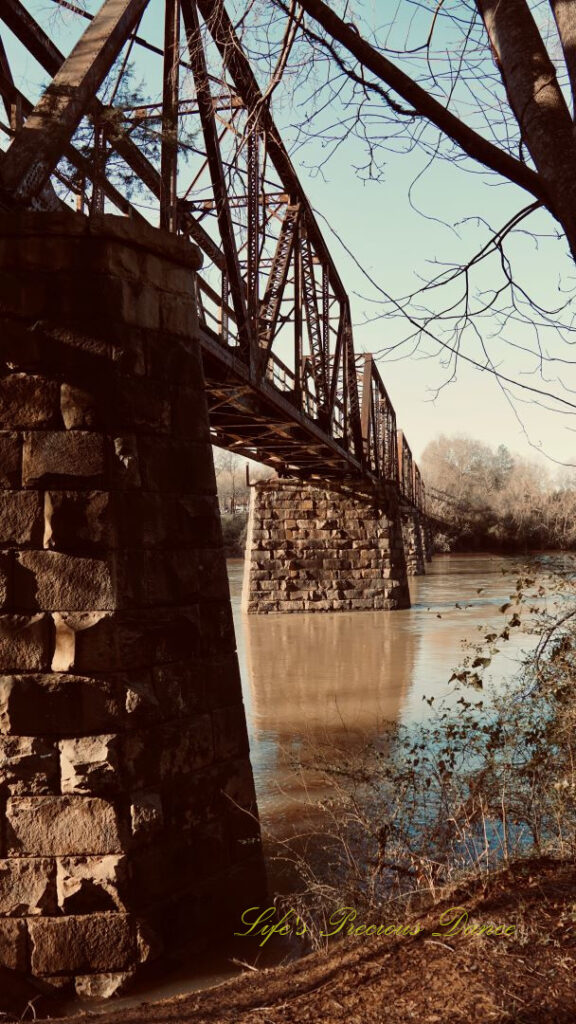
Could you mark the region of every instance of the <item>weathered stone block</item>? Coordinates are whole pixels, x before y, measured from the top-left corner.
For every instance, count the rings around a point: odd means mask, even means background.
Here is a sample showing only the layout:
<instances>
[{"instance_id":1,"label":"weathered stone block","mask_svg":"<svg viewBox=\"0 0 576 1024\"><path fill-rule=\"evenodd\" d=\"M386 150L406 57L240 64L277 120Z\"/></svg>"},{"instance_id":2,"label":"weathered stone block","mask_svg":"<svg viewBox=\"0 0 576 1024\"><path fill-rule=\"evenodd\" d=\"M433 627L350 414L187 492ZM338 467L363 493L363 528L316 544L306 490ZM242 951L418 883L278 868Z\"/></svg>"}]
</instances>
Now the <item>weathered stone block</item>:
<instances>
[{"instance_id":1,"label":"weathered stone block","mask_svg":"<svg viewBox=\"0 0 576 1024\"><path fill-rule=\"evenodd\" d=\"M27 931L25 922L21 920L5 918L0 920L0 965L11 970L22 972L27 971Z\"/></svg>"},{"instance_id":2,"label":"weathered stone block","mask_svg":"<svg viewBox=\"0 0 576 1024\"><path fill-rule=\"evenodd\" d=\"M129 918L125 915L108 913L38 919L29 922L29 930L32 946L31 967L35 974L102 972L127 970L134 965L136 958L135 941Z\"/></svg>"},{"instance_id":3,"label":"weathered stone block","mask_svg":"<svg viewBox=\"0 0 576 1024\"><path fill-rule=\"evenodd\" d=\"M43 735L60 737L92 732L102 732L116 727L121 719L123 708L122 699L114 682L104 678L95 678L64 674L30 674L23 675L6 675L0 678L0 727L4 733L23 736Z\"/></svg>"},{"instance_id":4,"label":"weathered stone block","mask_svg":"<svg viewBox=\"0 0 576 1024\"><path fill-rule=\"evenodd\" d=\"M172 424L175 435L200 441L210 441L209 421L206 403L206 397L203 390L197 390L178 388L175 392L172 402Z\"/></svg>"},{"instance_id":5,"label":"weathered stone block","mask_svg":"<svg viewBox=\"0 0 576 1024\"><path fill-rule=\"evenodd\" d=\"M140 459L135 435L122 435L114 438L109 453L109 462L110 484L113 489L126 490L141 487Z\"/></svg>"},{"instance_id":6,"label":"weathered stone block","mask_svg":"<svg viewBox=\"0 0 576 1024\"><path fill-rule=\"evenodd\" d=\"M56 744L43 738L28 736L12 736L0 735L0 790L15 795L41 795L57 793L59 786L59 753Z\"/></svg>"},{"instance_id":7,"label":"weathered stone block","mask_svg":"<svg viewBox=\"0 0 576 1024\"><path fill-rule=\"evenodd\" d=\"M151 673L140 672L142 673L123 676L119 684L124 695L127 728L135 728L148 726L154 723L158 723L162 716L168 717L168 710L159 702L153 686Z\"/></svg>"},{"instance_id":8,"label":"weathered stone block","mask_svg":"<svg viewBox=\"0 0 576 1024\"><path fill-rule=\"evenodd\" d=\"M206 642L201 635L199 610L195 606L179 609L146 609L138 611L126 611L102 615L95 613L66 613L61 616L62 627L74 631L73 669L80 674L89 674L95 672L147 669L152 665L175 661L185 658L197 656ZM69 657L71 638L63 635L61 653Z\"/></svg>"},{"instance_id":9,"label":"weathered stone block","mask_svg":"<svg viewBox=\"0 0 576 1024\"><path fill-rule=\"evenodd\" d=\"M9 917L48 915L57 912L56 891L56 869L54 860L35 858L13 858L0 860L0 915Z\"/></svg>"},{"instance_id":10,"label":"weathered stone block","mask_svg":"<svg viewBox=\"0 0 576 1024\"><path fill-rule=\"evenodd\" d=\"M100 425L98 412L94 396L89 392L68 383L62 383L60 397L60 405L61 413L66 429L83 430L92 430Z\"/></svg>"},{"instance_id":11,"label":"weathered stone block","mask_svg":"<svg viewBox=\"0 0 576 1024\"><path fill-rule=\"evenodd\" d=\"M22 467L22 476L23 486L31 488L70 487L94 489L101 486L104 478L104 448L102 435L94 432L73 430L68 432L63 430L54 432L42 431L26 434L24 441Z\"/></svg>"},{"instance_id":12,"label":"weathered stone block","mask_svg":"<svg viewBox=\"0 0 576 1024\"><path fill-rule=\"evenodd\" d=\"M217 498L211 495L166 495L155 492L144 492L126 491L117 500L114 511L118 532L118 546L129 548L183 548L189 546L196 549L221 548L222 540Z\"/></svg>"},{"instance_id":13,"label":"weathered stone block","mask_svg":"<svg viewBox=\"0 0 576 1024\"><path fill-rule=\"evenodd\" d=\"M179 387L188 387L196 388L203 375L200 347L198 340L193 336L186 338L182 336L178 338L168 338L165 332L149 334L147 347L148 351L147 362L148 374L152 377L173 382Z\"/></svg>"},{"instance_id":14,"label":"weathered stone block","mask_svg":"<svg viewBox=\"0 0 576 1024\"><path fill-rule=\"evenodd\" d=\"M129 775L134 786L152 788L160 780L170 781L179 776L189 774L213 761L213 745L212 724L209 714L204 714L191 719L181 721L178 725L165 725L152 733L142 731L127 735L125 741L125 756Z\"/></svg>"},{"instance_id":15,"label":"weathered stone block","mask_svg":"<svg viewBox=\"0 0 576 1024\"><path fill-rule=\"evenodd\" d=\"M187 338L192 338L196 335L198 327L198 317L196 304L191 297L183 295L172 295L164 291L161 295L160 310L160 327L162 331L174 335L181 335Z\"/></svg>"},{"instance_id":16,"label":"weathered stone block","mask_svg":"<svg viewBox=\"0 0 576 1024\"><path fill-rule=\"evenodd\" d=\"M0 545L7 547L40 546L43 528L43 519L42 496L38 493L22 491L0 491Z\"/></svg>"},{"instance_id":17,"label":"weathered stone block","mask_svg":"<svg viewBox=\"0 0 576 1024\"><path fill-rule=\"evenodd\" d=\"M123 840L116 810L113 805L99 797L68 796L12 797L7 801L7 850L9 855L22 856L64 856L73 854L101 854L120 853L123 849ZM53 965L51 974L60 969Z\"/></svg>"},{"instance_id":18,"label":"weathered stone block","mask_svg":"<svg viewBox=\"0 0 576 1024\"><path fill-rule=\"evenodd\" d=\"M12 562L13 560L11 552L0 552L0 611L8 610L12 599L12 589L11 585L12 577Z\"/></svg>"},{"instance_id":19,"label":"weathered stone block","mask_svg":"<svg viewBox=\"0 0 576 1024\"><path fill-rule=\"evenodd\" d=\"M52 656L54 631L50 616L42 613L33 616L17 615L0 615L0 671L29 671L36 672L49 669Z\"/></svg>"},{"instance_id":20,"label":"weathered stone block","mask_svg":"<svg viewBox=\"0 0 576 1024\"><path fill-rule=\"evenodd\" d=\"M242 704L233 707L216 710L212 713L214 742L214 758L222 760L243 754L247 754L249 749L248 738L245 721L244 708Z\"/></svg>"},{"instance_id":21,"label":"weathered stone block","mask_svg":"<svg viewBox=\"0 0 576 1024\"><path fill-rule=\"evenodd\" d=\"M63 857L58 859L56 881L58 904L63 913L72 915L108 911L125 910L128 880L128 867L127 858L123 855L106 855L99 857Z\"/></svg>"},{"instance_id":22,"label":"weathered stone block","mask_svg":"<svg viewBox=\"0 0 576 1024\"><path fill-rule=\"evenodd\" d=\"M139 444L142 470L146 486L151 490L181 493L192 491L210 494L216 494L216 485L212 453L209 443L199 443L191 441L178 441L166 439L141 437Z\"/></svg>"},{"instance_id":23,"label":"weathered stone block","mask_svg":"<svg viewBox=\"0 0 576 1024\"><path fill-rule=\"evenodd\" d=\"M124 377L119 385L121 413L120 429L127 429L137 432L164 433L169 430L171 423L171 407L167 386L161 382L151 380L145 377Z\"/></svg>"},{"instance_id":24,"label":"weathered stone block","mask_svg":"<svg viewBox=\"0 0 576 1024\"><path fill-rule=\"evenodd\" d=\"M3 432L0 435L0 488L6 488L11 489L19 487L21 474L20 470L21 460L21 439L19 435L15 433Z\"/></svg>"},{"instance_id":25,"label":"weathered stone block","mask_svg":"<svg viewBox=\"0 0 576 1024\"><path fill-rule=\"evenodd\" d=\"M135 326L129 331L124 331L114 338L111 348L114 365L119 374L124 375L142 376L146 374L146 337L148 333L146 329Z\"/></svg>"},{"instance_id":26,"label":"weathered stone block","mask_svg":"<svg viewBox=\"0 0 576 1024\"><path fill-rule=\"evenodd\" d=\"M12 373L0 378L0 428L11 430L40 430L57 426L60 422L59 395L59 386L58 382L37 376L33 376L23 373Z\"/></svg>"},{"instance_id":27,"label":"weathered stone block","mask_svg":"<svg viewBox=\"0 0 576 1024\"><path fill-rule=\"evenodd\" d=\"M118 791L122 784L118 752L118 737L112 734L86 736L75 739L65 739L60 742L61 793L93 794L97 795L112 794Z\"/></svg>"},{"instance_id":28,"label":"weathered stone block","mask_svg":"<svg viewBox=\"0 0 576 1024\"><path fill-rule=\"evenodd\" d=\"M18 553L15 569L14 599L16 607L23 610L41 607L46 610L67 611L90 609L95 611L113 609L115 605L115 589L112 578L110 565L105 560L50 551L24 551Z\"/></svg>"},{"instance_id":29,"label":"weathered stone block","mask_svg":"<svg viewBox=\"0 0 576 1024\"><path fill-rule=\"evenodd\" d=\"M162 801L159 793L151 790L133 794L131 808L131 823L133 839L137 842L146 842L152 839L162 830L164 823Z\"/></svg>"},{"instance_id":30,"label":"weathered stone block","mask_svg":"<svg viewBox=\"0 0 576 1024\"><path fill-rule=\"evenodd\" d=\"M135 975L133 971L126 971L122 972L110 972L75 976L75 993L82 998L102 1000L121 995Z\"/></svg>"},{"instance_id":31,"label":"weathered stone block","mask_svg":"<svg viewBox=\"0 0 576 1024\"><path fill-rule=\"evenodd\" d=\"M201 602L198 609L202 647L202 652L211 655L217 649L222 655L228 651L232 651L236 648L234 629L230 604L228 600L222 600L205 601Z\"/></svg>"},{"instance_id":32,"label":"weathered stone block","mask_svg":"<svg viewBox=\"0 0 576 1024\"><path fill-rule=\"evenodd\" d=\"M113 546L114 538L110 505L111 497L108 492L69 492L48 491L45 495L44 506L44 548L65 551L88 552Z\"/></svg>"},{"instance_id":33,"label":"weathered stone block","mask_svg":"<svg viewBox=\"0 0 576 1024\"><path fill-rule=\"evenodd\" d=\"M210 716L206 713L187 720L177 726L165 726L161 731L159 767L161 778L166 780L195 770L211 763L214 757L212 724Z\"/></svg>"},{"instance_id":34,"label":"weathered stone block","mask_svg":"<svg viewBox=\"0 0 576 1024\"><path fill-rule=\"evenodd\" d=\"M186 716L204 710L205 700L205 679L210 666L204 662L198 661L192 664L188 661L155 667L153 671L153 684L158 703L158 712L168 717Z\"/></svg>"},{"instance_id":35,"label":"weathered stone block","mask_svg":"<svg viewBox=\"0 0 576 1024\"><path fill-rule=\"evenodd\" d=\"M186 605L193 601L217 598L229 599L229 586L225 563L221 551L213 552L206 550L198 551L186 549L182 550L147 551L142 561L139 551L125 556L124 569L119 589L123 593L128 593L132 582L133 600L135 604L155 606L170 605Z\"/></svg>"}]
</instances>

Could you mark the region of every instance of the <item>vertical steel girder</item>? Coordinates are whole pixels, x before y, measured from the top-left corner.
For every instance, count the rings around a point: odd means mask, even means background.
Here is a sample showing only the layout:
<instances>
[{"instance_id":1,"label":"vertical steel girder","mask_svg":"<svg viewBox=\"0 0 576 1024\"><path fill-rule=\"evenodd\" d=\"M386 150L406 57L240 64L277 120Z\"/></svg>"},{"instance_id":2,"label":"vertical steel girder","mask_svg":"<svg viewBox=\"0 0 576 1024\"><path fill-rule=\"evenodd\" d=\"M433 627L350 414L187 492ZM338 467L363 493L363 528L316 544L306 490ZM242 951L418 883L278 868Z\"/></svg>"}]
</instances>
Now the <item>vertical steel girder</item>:
<instances>
[{"instance_id":1,"label":"vertical steel girder","mask_svg":"<svg viewBox=\"0 0 576 1024\"><path fill-rule=\"evenodd\" d=\"M260 305L258 317L258 335L262 356L263 369L265 369L276 331L281 303L288 277L291 259L295 250L295 240L297 232L299 204L289 205L286 208L262 301ZM301 350L295 356L295 368L300 365ZM300 306L299 285L295 283L295 289L299 292L295 304Z\"/></svg>"},{"instance_id":2,"label":"vertical steel girder","mask_svg":"<svg viewBox=\"0 0 576 1024\"><path fill-rule=\"evenodd\" d=\"M247 148L247 197L248 207L247 230L247 287L248 309L252 338L257 339L259 306L259 256L260 234L259 211L259 188L260 184L259 163L259 136L257 122L250 119L248 131ZM259 350L255 355L260 355Z\"/></svg>"},{"instance_id":3,"label":"vertical steel girder","mask_svg":"<svg viewBox=\"0 0 576 1024\"><path fill-rule=\"evenodd\" d=\"M196 89L198 107L204 138L216 206L216 211L225 260L230 291L238 328L240 347L247 353L252 352L251 336L244 282L242 278L220 150L218 135L215 122L210 87L195 0L182 0L182 11L186 34L190 63L192 67Z\"/></svg>"},{"instance_id":4,"label":"vertical steel girder","mask_svg":"<svg viewBox=\"0 0 576 1024\"><path fill-rule=\"evenodd\" d=\"M165 19L163 73L163 89L160 188L160 228L173 232L177 231L177 194L179 81L180 0L166 0Z\"/></svg>"},{"instance_id":5,"label":"vertical steel girder","mask_svg":"<svg viewBox=\"0 0 576 1024\"><path fill-rule=\"evenodd\" d=\"M148 0L105 0L104 4L68 57L64 62L7 151L1 166L2 184L20 203L27 203L42 191L81 119L89 107L100 85L147 5Z\"/></svg>"},{"instance_id":6,"label":"vertical steel girder","mask_svg":"<svg viewBox=\"0 0 576 1024\"><path fill-rule=\"evenodd\" d=\"M319 316L317 292L313 263L313 255L308 238L304 237L301 241L301 253L303 296L311 355L312 372L319 404L325 411L328 397L326 364L327 360L324 353L323 340Z\"/></svg>"}]
</instances>

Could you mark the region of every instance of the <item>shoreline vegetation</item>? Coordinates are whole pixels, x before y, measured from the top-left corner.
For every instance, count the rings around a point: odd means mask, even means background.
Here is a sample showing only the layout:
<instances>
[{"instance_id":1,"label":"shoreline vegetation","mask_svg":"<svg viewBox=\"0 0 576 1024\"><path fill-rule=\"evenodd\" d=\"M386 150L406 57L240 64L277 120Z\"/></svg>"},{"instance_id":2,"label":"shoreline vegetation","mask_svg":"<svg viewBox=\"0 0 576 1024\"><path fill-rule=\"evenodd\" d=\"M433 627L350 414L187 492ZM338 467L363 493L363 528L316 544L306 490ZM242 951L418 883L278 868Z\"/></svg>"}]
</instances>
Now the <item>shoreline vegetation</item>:
<instances>
[{"instance_id":1,"label":"shoreline vegetation","mask_svg":"<svg viewBox=\"0 0 576 1024\"><path fill-rule=\"evenodd\" d=\"M555 565L530 565L510 577L510 599L501 608L501 625L483 633L469 647L452 679L458 699L445 706L428 697L433 716L427 724L393 730L360 753L311 750L304 759L313 770L322 772L330 790L318 805L322 818L309 834L267 845L270 854L283 861L295 881L288 896L272 900L261 918L253 907L238 925L239 934L272 927L272 942L287 937L282 925L291 913L303 957L293 962L261 971L256 962L241 977L199 993L115 1011L113 1005L98 1017L100 1024L169 1024L302 1024L309 1021L406 1024L474 1021L525 1024L573 1024L576 1014L576 703L574 695L576 660L576 585L573 560L567 558ZM493 657L521 628L536 641L516 676L502 691L485 689L483 676Z\"/></svg>"},{"instance_id":2,"label":"shoreline vegetation","mask_svg":"<svg viewBox=\"0 0 576 1024\"><path fill-rule=\"evenodd\" d=\"M264 838L267 854L280 862L291 881L288 896L270 895L279 922L289 910L300 922L299 959L279 966L261 970L246 945L245 973L212 989L159 1002L98 1009L98 1024L265 1024L350 1021L365 1024L387 1020L390 1024L486 1021L521 1024L573 1024L576 1014L576 598L575 560L568 555L516 567L509 579L510 598L501 606L501 625L481 630L450 679L457 696L446 706L429 697L430 719L425 725L392 729L360 751L302 750L298 766L322 774L328 794L317 806L321 818L311 831L279 842ZM483 446L474 462L468 438L441 447L442 468L435 478L428 458L428 477L451 494L459 477L458 505L444 503L443 518L452 517L446 535L450 550L496 548L510 544L555 547L576 545L576 496L573 518L557 495L573 493L569 481L561 492L500 449L495 453ZM484 687L484 672L512 636L523 630L531 637L531 650L514 679L497 692ZM222 517L228 557L241 555L247 515L236 508ZM455 454L461 453L476 469L467 482ZM71 1024L85 1022L87 1008L65 1019ZM279 928L266 949L287 938ZM437 927L451 915L455 931ZM18 1020L7 1005L2 1020ZM330 925L339 912L342 928ZM484 507L472 507L483 493ZM455 476L448 479L446 458ZM511 494L520 495L512 511Z\"/></svg>"},{"instance_id":3,"label":"shoreline vegetation","mask_svg":"<svg viewBox=\"0 0 576 1024\"><path fill-rule=\"evenodd\" d=\"M438 553L483 551L501 554L525 554L546 550L568 551L576 548L576 474L565 469L553 475L546 465L534 463L511 453L504 444L495 449L466 435L443 436L429 443L422 455L420 464L427 490L429 513L439 521L436 526L435 548Z\"/></svg>"},{"instance_id":4,"label":"shoreline vegetation","mask_svg":"<svg viewBox=\"0 0 576 1024\"><path fill-rule=\"evenodd\" d=\"M495 449L466 435L442 435L429 443L422 454L420 465L427 491L428 510L434 522L434 548L437 553L477 552L526 555L543 551L568 551L576 549L576 472L564 470L554 474L545 465L537 464L512 453L504 444ZM248 513L249 489L244 480L242 460L230 453L219 453L216 463L226 558L244 558Z\"/></svg>"}]
</instances>

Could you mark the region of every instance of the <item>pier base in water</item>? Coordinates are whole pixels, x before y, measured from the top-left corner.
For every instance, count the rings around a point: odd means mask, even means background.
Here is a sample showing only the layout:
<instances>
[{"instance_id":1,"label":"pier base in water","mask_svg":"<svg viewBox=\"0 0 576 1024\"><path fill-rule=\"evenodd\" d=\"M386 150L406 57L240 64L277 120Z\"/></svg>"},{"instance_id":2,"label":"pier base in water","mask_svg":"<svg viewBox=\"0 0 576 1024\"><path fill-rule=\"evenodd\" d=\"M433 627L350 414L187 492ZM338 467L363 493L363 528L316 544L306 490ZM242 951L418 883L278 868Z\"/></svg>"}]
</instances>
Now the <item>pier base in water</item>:
<instances>
[{"instance_id":1,"label":"pier base in water","mask_svg":"<svg viewBox=\"0 0 576 1024\"><path fill-rule=\"evenodd\" d=\"M290 479L261 482L253 486L248 527L243 602L244 611L254 614L277 612L320 612L408 608L410 604L399 505L392 491L382 503L343 486L312 484Z\"/></svg>"}]
</instances>

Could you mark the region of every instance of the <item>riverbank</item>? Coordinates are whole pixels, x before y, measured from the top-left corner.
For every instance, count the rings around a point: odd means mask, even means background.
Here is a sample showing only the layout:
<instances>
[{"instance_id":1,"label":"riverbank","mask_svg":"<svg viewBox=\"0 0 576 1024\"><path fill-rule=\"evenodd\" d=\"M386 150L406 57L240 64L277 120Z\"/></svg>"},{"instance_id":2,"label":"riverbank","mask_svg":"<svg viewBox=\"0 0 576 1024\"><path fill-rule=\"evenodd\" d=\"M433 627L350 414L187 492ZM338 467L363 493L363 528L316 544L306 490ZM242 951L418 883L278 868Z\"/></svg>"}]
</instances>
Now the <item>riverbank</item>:
<instances>
[{"instance_id":1,"label":"riverbank","mask_svg":"<svg viewBox=\"0 0 576 1024\"><path fill-rule=\"evenodd\" d=\"M400 938L343 939L328 953L316 953L287 966L260 972L251 970L237 979L201 993L116 1011L112 1008L97 1016L83 1014L67 1020L67 1024L84 1024L89 1019L101 1024L321 1024L345 1021L354 1024L406 1024L412 1021L427 1024L491 1022L502 1024L572 1024L576 1016L576 936L574 902L576 871L575 864L542 859L522 861L484 881L452 888L428 910L405 920L419 934ZM505 925L510 935L449 935L450 929L439 922L455 906L465 907L474 925Z\"/></svg>"}]
</instances>

